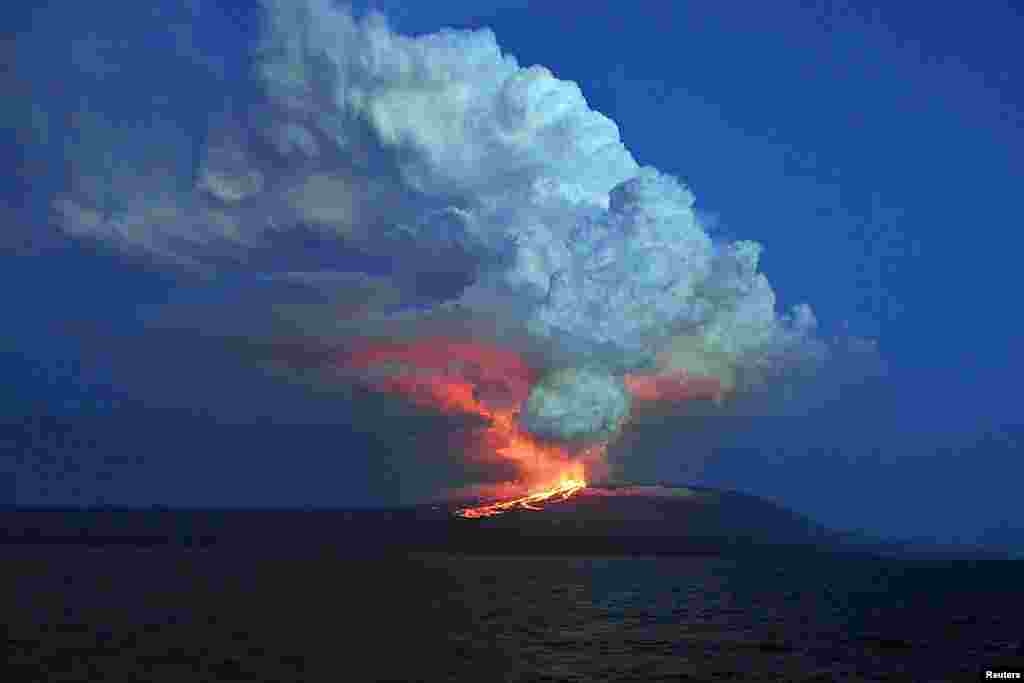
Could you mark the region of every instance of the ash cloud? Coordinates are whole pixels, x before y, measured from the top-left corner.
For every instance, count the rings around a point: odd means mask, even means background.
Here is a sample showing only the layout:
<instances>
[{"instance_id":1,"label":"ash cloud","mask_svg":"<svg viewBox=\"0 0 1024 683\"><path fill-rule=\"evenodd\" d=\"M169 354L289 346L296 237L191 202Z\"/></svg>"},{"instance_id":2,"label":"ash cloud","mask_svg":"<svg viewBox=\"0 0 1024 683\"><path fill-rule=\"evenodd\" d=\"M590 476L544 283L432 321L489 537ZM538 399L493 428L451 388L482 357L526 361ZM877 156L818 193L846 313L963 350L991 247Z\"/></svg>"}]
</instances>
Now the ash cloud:
<instances>
[{"instance_id":1,"label":"ash cloud","mask_svg":"<svg viewBox=\"0 0 1024 683\"><path fill-rule=\"evenodd\" d=\"M423 337L438 329L508 346L530 355L543 370L579 369L593 384L631 372L672 371L714 377L729 392L752 390L790 372L816 368L828 357L829 346L816 335L816 316L806 304L779 313L771 285L759 268L761 244L712 238L691 190L679 179L637 162L624 144L614 121L591 109L579 87L540 66L524 66L501 50L491 30L445 31L413 37L396 34L379 13L356 17L348 8L323 0L263 0L264 22L254 62L260 93L252 106L229 105L213 116L193 187L181 192L146 159L150 173L134 173L126 166L103 192L83 190L84 180L53 200L54 216L68 235L95 240L210 279L230 275L345 293L351 304L353 263L361 263L380 303L342 314L332 305L277 306L267 315L325 344L358 336ZM549 436L577 431L582 417L550 393L532 405L554 406L546 413L526 416ZM605 413L582 420L602 426L621 419L623 392L609 391ZM154 201L99 205L96 196L157 197ZM174 309L164 315L165 324L183 324Z\"/></svg>"}]
</instances>

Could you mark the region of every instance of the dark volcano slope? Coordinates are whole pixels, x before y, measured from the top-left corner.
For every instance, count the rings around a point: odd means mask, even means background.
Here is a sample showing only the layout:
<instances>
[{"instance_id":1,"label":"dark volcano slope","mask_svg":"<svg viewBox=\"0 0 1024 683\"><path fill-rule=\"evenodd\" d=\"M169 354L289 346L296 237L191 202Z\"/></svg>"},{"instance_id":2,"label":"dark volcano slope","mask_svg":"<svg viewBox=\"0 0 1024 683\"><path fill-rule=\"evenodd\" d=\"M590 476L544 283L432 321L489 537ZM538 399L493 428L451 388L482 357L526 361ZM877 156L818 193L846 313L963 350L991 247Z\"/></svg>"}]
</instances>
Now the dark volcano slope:
<instances>
[{"instance_id":1,"label":"dark volcano slope","mask_svg":"<svg viewBox=\"0 0 1024 683\"><path fill-rule=\"evenodd\" d=\"M507 548L510 552L562 553L661 554L720 553L745 547L771 545L814 548L835 545L839 537L814 522L782 507L749 495L708 489L661 486L590 487L570 499L549 504L540 511L518 510L490 518L457 520L452 536L469 551L500 552Z\"/></svg>"},{"instance_id":2,"label":"dark volcano slope","mask_svg":"<svg viewBox=\"0 0 1024 683\"><path fill-rule=\"evenodd\" d=\"M660 487L590 487L569 500L550 503L540 511L516 510L492 518L464 519L453 515L459 504L425 505L385 510L315 510L7 509L0 512L0 544L140 545L176 545L199 547L226 545L275 548L332 548L342 552L422 550L495 553L717 553L734 546L749 544L800 545L828 544L832 537L822 527L781 507L747 495L703 489Z\"/></svg>"},{"instance_id":3,"label":"dark volcano slope","mask_svg":"<svg viewBox=\"0 0 1024 683\"><path fill-rule=\"evenodd\" d=\"M484 519L464 519L453 514L461 505L450 504L371 510L321 510L19 509L0 509L0 546L57 545L209 548L228 547L257 553L358 555L415 551L497 554L561 554L618 555L729 554L768 548L858 552L879 555L963 555L957 550L917 547L831 531L779 505L746 494L691 487L659 486L589 487L568 500L549 503L541 510L516 510ZM988 554L972 550L966 554L973 558Z\"/></svg>"}]
</instances>

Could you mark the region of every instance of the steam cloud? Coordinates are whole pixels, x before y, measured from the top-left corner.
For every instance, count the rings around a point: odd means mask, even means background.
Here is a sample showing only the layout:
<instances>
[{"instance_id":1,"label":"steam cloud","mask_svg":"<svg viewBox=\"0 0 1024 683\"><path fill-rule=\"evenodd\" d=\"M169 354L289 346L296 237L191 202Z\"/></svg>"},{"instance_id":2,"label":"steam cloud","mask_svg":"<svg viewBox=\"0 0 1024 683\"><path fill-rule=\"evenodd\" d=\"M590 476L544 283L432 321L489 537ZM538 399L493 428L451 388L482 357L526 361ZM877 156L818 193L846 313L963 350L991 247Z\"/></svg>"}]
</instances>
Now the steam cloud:
<instances>
[{"instance_id":1,"label":"steam cloud","mask_svg":"<svg viewBox=\"0 0 1024 683\"><path fill-rule=\"evenodd\" d=\"M439 32L414 38L395 34L378 14L359 18L326 0L263 0L265 24L256 60L262 95L258 106L214 117L194 188L176 193L151 174L125 174L124 196L154 196L161 200L112 212L92 202L87 192L71 190L53 203L64 231L205 274L242 271L270 279L343 291L351 285L352 253L385 266L390 308L336 321L329 308L290 309L285 315L307 335L413 337L454 331L530 353L549 374L527 401L523 422L546 437L598 436L621 421L630 400L621 379L625 373L680 372L716 380L725 392L740 391L793 368L814 366L825 359L827 346L815 336L816 318L807 304L780 315L769 280L758 271L761 245L748 241L722 243L712 239L694 207L694 194L676 178L637 163L621 141L617 124L589 107L576 83L557 79L543 66L524 67L501 51L491 30ZM137 185L147 181L160 189L142 193Z\"/></svg>"}]
</instances>

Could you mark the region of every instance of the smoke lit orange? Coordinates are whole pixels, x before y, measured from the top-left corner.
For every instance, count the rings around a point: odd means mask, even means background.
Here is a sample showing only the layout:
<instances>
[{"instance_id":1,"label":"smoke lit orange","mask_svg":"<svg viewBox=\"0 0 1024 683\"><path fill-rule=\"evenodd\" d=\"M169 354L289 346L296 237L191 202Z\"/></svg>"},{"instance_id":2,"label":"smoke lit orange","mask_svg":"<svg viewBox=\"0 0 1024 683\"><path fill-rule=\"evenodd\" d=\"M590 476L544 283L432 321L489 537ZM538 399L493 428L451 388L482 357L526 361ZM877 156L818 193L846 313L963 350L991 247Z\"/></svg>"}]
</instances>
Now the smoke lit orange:
<instances>
[{"instance_id":1,"label":"smoke lit orange","mask_svg":"<svg viewBox=\"0 0 1024 683\"><path fill-rule=\"evenodd\" d=\"M516 509L537 509L543 502L568 498L586 487L585 469L581 458L603 458L604 446L596 446L574 456L565 446L543 443L519 427L516 419L518 408L526 398L537 375L517 354L475 344L433 337L407 344L373 344L349 354L343 364L349 368L367 371L363 376L375 389L401 394L414 403L446 413L476 415L485 419L488 425L482 438L495 445L496 454L514 464L519 472L521 489L527 494L506 501L462 509L457 513L464 517L485 517Z\"/></svg>"},{"instance_id":2,"label":"smoke lit orange","mask_svg":"<svg viewBox=\"0 0 1024 683\"><path fill-rule=\"evenodd\" d=\"M585 461L592 464L604 463L605 445L597 445L576 454L565 446L541 441L518 426L518 408L524 403L538 375L519 354L471 342L433 337L406 343L369 343L348 353L342 361L344 367L355 371L376 390L401 394L415 404L449 414L475 415L485 419L487 425L480 437L497 456L513 464L519 473L518 486L490 496L501 500L462 509L456 513L465 518L488 517L516 509L537 510L545 503L569 498L587 487ZM720 400L724 389L718 379L676 371L653 374L626 374L623 380L634 401L646 403L678 402L701 398Z\"/></svg>"},{"instance_id":3,"label":"smoke lit orange","mask_svg":"<svg viewBox=\"0 0 1024 683\"><path fill-rule=\"evenodd\" d=\"M634 400L680 402L695 399L708 399L721 400L723 392L721 382L717 378L692 375L680 370L672 372L653 374L625 374L624 381Z\"/></svg>"}]
</instances>

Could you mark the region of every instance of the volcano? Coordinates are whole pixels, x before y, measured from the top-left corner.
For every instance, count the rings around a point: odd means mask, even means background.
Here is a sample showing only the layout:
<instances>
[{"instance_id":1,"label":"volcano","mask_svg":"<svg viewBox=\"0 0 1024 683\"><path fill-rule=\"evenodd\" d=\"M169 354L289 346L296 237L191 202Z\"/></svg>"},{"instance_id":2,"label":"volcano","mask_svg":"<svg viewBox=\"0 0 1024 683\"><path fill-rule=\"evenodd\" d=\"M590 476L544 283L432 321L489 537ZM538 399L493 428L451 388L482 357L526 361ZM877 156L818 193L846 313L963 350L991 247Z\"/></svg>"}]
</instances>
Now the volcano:
<instances>
[{"instance_id":1,"label":"volcano","mask_svg":"<svg viewBox=\"0 0 1024 683\"><path fill-rule=\"evenodd\" d=\"M660 554L719 553L731 549L755 545L828 546L839 536L807 518L768 501L744 494L708 488L666 485L621 484L584 487L565 497L555 496L538 505L516 507L495 515L457 520L451 528L454 545L472 551L548 552L634 554ZM456 515L466 508L455 508Z\"/></svg>"},{"instance_id":2,"label":"volcano","mask_svg":"<svg viewBox=\"0 0 1024 683\"><path fill-rule=\"evenodd\" d=\"M498 515L468 519L457 512L482 501L468 500L380 509L257 510L251 509L79 509L0 508L0 545L60 545L211 548L218 547L252 552L360 556L384 553L430 552L514 555L727 555L798 549L866 553L871 555L945 557L968 555L972 558L992 555L979 549L955 549L879 540L864 535L835 532L780 505L747 494L692 486L622 484L584 487L565 499L559 495L532 507L514 507Z\"/></svg>"}]
</instances>

